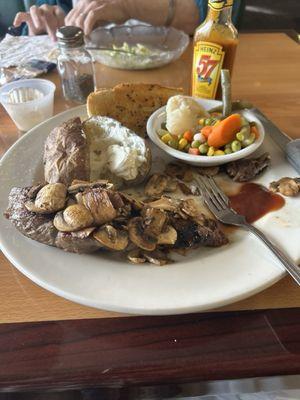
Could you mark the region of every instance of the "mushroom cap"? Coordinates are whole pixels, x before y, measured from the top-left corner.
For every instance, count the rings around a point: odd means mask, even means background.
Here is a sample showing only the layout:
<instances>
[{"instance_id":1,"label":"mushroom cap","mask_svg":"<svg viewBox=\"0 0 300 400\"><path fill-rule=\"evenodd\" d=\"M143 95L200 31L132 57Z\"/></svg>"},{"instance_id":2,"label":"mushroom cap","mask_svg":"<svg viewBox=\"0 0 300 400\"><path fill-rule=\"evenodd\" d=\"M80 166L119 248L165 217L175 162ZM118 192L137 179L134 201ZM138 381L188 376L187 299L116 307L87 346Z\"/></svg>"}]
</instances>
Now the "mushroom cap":
<instances>
[{"instance_id":1,"label":"mushroom cap","mask_svg":"<svg viewBox=\"0 0 300 400\"><path fill-rule=\"evenodd\" d=\"M53 213L58 211L64 208L66 201L67 189L65 185L61 183L51 183L42 187L38 192L34 201L30 201L25 203L25 207L30 211L38 213Z\"/></svg>"},{"instance_id":2,"label":"mushroom cap","mask_svg":"<svg viewBox=\"0 0 300 400\"><path fill-rule=\"evenodd\" d=\"M145 250L151 251L155 249L157 243L157 239L154 235L146 233L143 224L143 218L141 217L137 217L130 219L127 226L128 228L128 232L130 240L138 247Z\"/></svg>"},{"instance_id":3,"label":"mushroom cap","mask_svg":"<svg viewBox=\"0 0 300 400\"><path fill-rule=\"evenodd\" d=\"M177 232L173 226L169 225L167 225L158 236L158 244L171 245L175 244L175 243L177 239Z\"/></svg>"},{"instance_id":4,"label":"mushroom cap","mask_svg":"<svg viewBox=\"0 0 300 400\"><path fill-rule=\"evenodd\" d=\"M82 204L89 209L94 219L95 225L102 225L106 223L111 221L116 218L118 214L112 203L107 190L99 188L92 189L88 189L82 193L77 193L76 198L78 202Z\"/></svg>"},{"instance_id":5,"label":"mushroom cap","mask_svg":"<svg viewBox=\"0 0 300 400\"><path fill-rule=\"evenodd\" d=\"M300 190L300 183L295 178L283 177L277 181L271 182L269 189L274 192L279 192L283 195L288 196L294 196L298 194Z\"/></svg>"},{"instance_id":6,"label":"mushroom cap","mask_svg":"<svg viewBox=\"0 0 300 400\"><path fill-rule=\"evenodd\" d=\"M79 192L86 190L85 189L101 187L99 188L112 189L113 189L113 184L111 183L107 180L98 180L93 182L78 180L73 180L71 184L68 188L68 192L71 194L75 194Z\"/></svg>"},{"instance_id":7,"label":"mushroom cap","mask_svg":"<svg viewBox=\"0 0 300 400\"><path fill-rule=\"evenodd\" d=\"M146 258L142 255L142 253L140 249L134 249L127 254L127 258L131 263L135 264L139 264L144 263L146 262Z\"/></svg>"},{"instance_id":8,"label":"mushroom cap","mask_svg":"<svg viewBox=\"0 0 300 400\"><path fill-rule=\"evenodd\" d=\"M89 227L93 224L93 218L91 213L86 207L81 204L74 204L69 206L62 212L57 213L55 217L53 222L55 227L60 231L65 232L71 232L80 230Z\"/></svg>"},{"instance_id":9,"label":"mushroom cap","mask_svg":"<svg viewBox=\"0 0 300 400\"><path fill-rule=\"evenodd\" d=\"M105 247L111 250L121 251L125 249L127 247L128 243L128 235L126 231L125 230L117 229L111 225L105 225L97 230L97 231L93 233L93 237Z\"/></svg>"}]
</instances>

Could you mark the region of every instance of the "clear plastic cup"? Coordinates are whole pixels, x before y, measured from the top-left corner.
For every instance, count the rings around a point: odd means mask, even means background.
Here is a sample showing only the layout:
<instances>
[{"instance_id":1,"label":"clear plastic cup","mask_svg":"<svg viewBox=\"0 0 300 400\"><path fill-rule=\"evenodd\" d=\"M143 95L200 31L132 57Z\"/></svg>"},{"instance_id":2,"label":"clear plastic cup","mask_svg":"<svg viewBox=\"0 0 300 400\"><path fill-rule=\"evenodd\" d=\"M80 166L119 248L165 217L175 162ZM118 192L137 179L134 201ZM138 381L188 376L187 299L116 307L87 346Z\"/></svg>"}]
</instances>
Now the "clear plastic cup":
<instances>
[{"instance_id":1,"label":"clear plastic cup","mask_svg":"<svg viewBox=\"0 0 300 400\"><path fill-rule=\"evenodd\" d=\"M55 84L47 80L41 79L26 79L24 80L20 80L9 83L0 88L0 101L16 125L19 130L25 132L47 119L53 115L54 93L56 88ZM17 103L12 102L8 93L15 89L19 89L21 88L31 88L36 89L42 93L43 97L28 101Z\"/></svg>"}]
</instances>

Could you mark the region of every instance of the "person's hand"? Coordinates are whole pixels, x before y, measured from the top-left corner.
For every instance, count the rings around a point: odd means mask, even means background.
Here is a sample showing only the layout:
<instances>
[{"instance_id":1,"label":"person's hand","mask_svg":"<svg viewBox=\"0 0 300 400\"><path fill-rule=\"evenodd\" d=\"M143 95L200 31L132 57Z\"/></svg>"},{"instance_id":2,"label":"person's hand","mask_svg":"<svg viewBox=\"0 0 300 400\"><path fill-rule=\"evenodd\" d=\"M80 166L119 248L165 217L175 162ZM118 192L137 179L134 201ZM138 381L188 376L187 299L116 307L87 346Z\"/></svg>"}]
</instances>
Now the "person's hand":
<instances>
[{"instance_id":1,"label":"person's hand","mask_svg":"<svg viewBox=\"0 0 300 400\"><path fill-rule=\"evenodd\" d=\"M58 6L52 6L44 4L39 7L33 5L28 12L20 12L16 14L13 25L17 27L21 25L24 21L28 24L29 35L36 35L46 33L50 36L52 40L56 40L56 29L64 25L64 21L65 15L63 10Z\"/></svg>"},{"instance_id":2,"label":"person's hand","mask_svg":"<svg viewBox=\"0 0 300 400\"><path fill-rule=\"evenodd\" d=\"M105 22L116 22L118 23L126 21L129 17L129 16L126 10L126 2L123 0L80 0L74 8L68 14L65 19L65 24L77 26L83 29L85 34L87 35L98 25Z\"/></svg>"}]
</instances>

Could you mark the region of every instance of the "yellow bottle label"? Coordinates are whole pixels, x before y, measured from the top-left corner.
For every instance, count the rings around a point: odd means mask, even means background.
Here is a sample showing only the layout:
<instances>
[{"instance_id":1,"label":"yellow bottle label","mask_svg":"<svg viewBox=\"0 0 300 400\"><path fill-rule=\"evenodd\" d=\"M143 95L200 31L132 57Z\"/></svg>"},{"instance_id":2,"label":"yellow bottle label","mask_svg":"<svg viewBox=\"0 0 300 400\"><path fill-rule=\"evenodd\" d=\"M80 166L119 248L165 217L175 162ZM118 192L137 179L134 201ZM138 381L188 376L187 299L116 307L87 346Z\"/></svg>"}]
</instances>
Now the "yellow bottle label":
<instances>
[{"instance_id":1,"label":"yellow bottle label","mask_svg":"<svg viewBox=\"0 0 300 400\"><path fill-rule=\"evenodd\" d=\"M233 4L233 0L209 0L208 2L208 6L214 10L219 11L227 7L231 7Z\"/></svg>"},{"instance_id":2,"label":"yellow bottle label","mask_svg":"<svg viewBox=\"0 0 300 400\"><path fill-rule=\"evenodd\" d=\"M225 53L222 46L214 43L208 42L200 41L195 44L194 48L192 86L192 95L198 97L213 99L215 98Z\"/></svg>"}]
</instances>

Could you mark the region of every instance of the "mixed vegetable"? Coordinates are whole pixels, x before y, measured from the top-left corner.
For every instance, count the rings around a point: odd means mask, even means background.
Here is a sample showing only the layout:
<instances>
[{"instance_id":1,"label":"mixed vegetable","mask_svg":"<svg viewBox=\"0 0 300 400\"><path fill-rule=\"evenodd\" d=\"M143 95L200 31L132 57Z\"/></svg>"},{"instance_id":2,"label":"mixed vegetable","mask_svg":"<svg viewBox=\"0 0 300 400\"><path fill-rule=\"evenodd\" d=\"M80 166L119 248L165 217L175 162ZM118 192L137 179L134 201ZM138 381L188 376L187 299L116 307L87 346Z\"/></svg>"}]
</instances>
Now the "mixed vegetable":
<instances>
[{"instance_id":1,"label":"mixed vegetable","mask_svg":"<svg viewBox=\"0 0 300 400\"><path fill-rule=\"evenodd\" d=\"M210 110L210 114L191 97L187 96L174 96L168 100L166 108L166 121L157 132L158 135L163 142L174 149L194 155L211 156L220 156L234 153L254 143L259 136L259 133L255 122L250 122L243 116L237 113L233 113L232 110L240 110L253 107L250 103L243 101L232 102L231 97L231 88L230 75L228 70L222 68L221 73L222 99L222 104Z\"/></svg>"},{"instance_id":2,"label":"mixed vegetable","mask_svg":"<svg viewBox=\"0 0 300 400\"><path fill-rule=\"evenodd\" d=\"M220 113L212 113L211 117L198 119L199 124L195 132L188 130L182 134L178 135L174 135L166 129L165 123L161 127L157 132L160 138L164 143L173 148L193 155L216 156L230 154L238 151L254 143L259 134L256 126L254 122L250 122L244 117L239 114L232 114L223 119Z\"/></svg>"}]
</instances>

